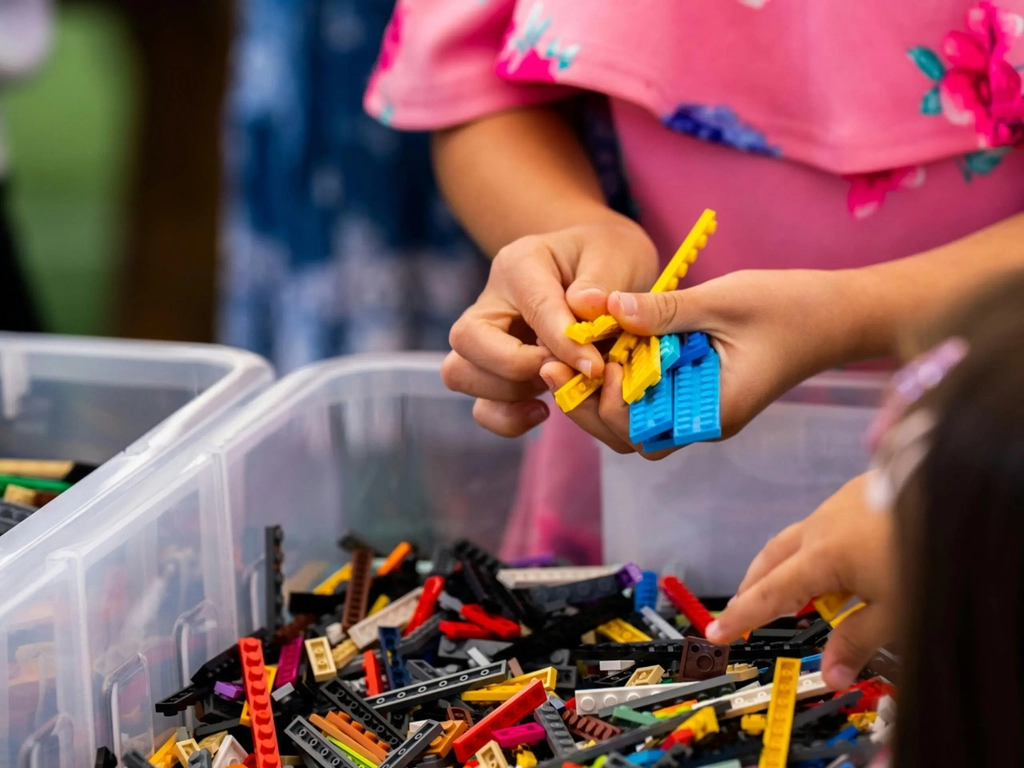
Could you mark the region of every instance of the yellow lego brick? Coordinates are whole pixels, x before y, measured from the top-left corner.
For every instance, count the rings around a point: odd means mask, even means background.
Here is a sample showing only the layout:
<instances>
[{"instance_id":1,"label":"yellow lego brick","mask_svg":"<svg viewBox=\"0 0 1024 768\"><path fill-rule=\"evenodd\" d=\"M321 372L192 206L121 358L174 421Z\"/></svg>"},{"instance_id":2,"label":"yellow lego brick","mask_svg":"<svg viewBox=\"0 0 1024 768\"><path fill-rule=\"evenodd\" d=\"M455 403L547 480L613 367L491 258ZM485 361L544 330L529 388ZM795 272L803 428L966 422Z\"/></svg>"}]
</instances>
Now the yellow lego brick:
<instances>
[{"instance_id":1,"label":"yellow lego brick","mask_svg":"<svg viewBox=\"0 0 1024 768\"><path fill-rule=\"evenodd\" d=\"M315 594L332 594L340 583L350 580L352 568L350 564L346 564L326 579L313 590Z\"/></svg>"},{"instance_id":2,"label":"yellow lego brick","mask_svg":"<svg viewBox=\"0 0 1024 768\"><path fill-rule=\"evenodd\" d=\"M867 731L878 717L878 712L861 712L848 715L848 723L857 727L861 731Z\"/></svg>"},{"instance_id":3,"label":"yellow lego brick","mask_svg":"<svg viewBox=\"0 0 1024 768\"><path fill-rule=\"evenodd\" d=\"M712 210L706 208L652 288L651 293L658 293L673 290L677 287L680 279L685 276L689 265L695 261L699 252L706 246L708 238L717 230L716 213Z\"/></svg>"},{"instance_id":4,"label":"yellow lego brick","mask_svg":"<svg viewBox=\"0 0 1024 768\"><path fill-rule=\"evenodd\" d=\"M554 393L555 402L564 413L569 413L601 388L603 381L603 377L587 378L582 374L578 374Z\"/></svg>"},{"instance_id":5,"label":"yellow lego brick","mask_svg":"<svg viewBox=\"0 0 1024 768\"><path fill-rule=\"evenodd\" d=\"M367 615L370 616L384 609L391 602L388 596L383 594L378 597L370 608Z\"/></svg>"},{"instance_id":6,"label":"yellow lego brick","mask_svg":"<svg viewBox=\"0 0 1024 768\"><path fill-rule=\"evenodd\" d=\"M844 612L834 618L830 622L833 628L838 627L840 623L854 613L866 607L866 603L862 602L859 602Z\"/></svg>"},{"instance_id":7,"label":"yellow lego brick","mask_svg":"<svg viewBox=\"0 0 1024 768\"><path fill-rule=\"evenodd\" d=\"M476 754L480 768L509 768L507 761L502 750L495 740L489 740Z\"/></svg>"},{"instance_id":8,"label":"yellow lego brick","mask_svg":"<svg viewBox=\"0 0 1024 768\"><path fill-rule=\"evenodd\" d=\"M226 731L222 731L206 737L198 744L198 749L207 749L213 757L219 749L222 742L229 733Z\"/></svg>"},{"instance_id":9,"label":"yellow lego brick","mask_svg":"<svg viewBox=\"0 0 1024 768\"><path fill-rule=\"evenodd\" d=\"M534 680L541 680L544 688L550 692L554 691L557 680L557 670L553 667L546 667L546 668L511 678L501 683L495 684L495 687L499 687L513 685L525 686Z\"/></svg>"},{"instance_id":10,"label":"yellow lego brick","mask_svg":"<svg viewBox=\"0 0 1024 768\"><path fill-rule=\"evenodd\" d=\"M174 756L183 766L187 764L189 756L199 750L198 743L193 739L189 739L176 742L173 752Z\"/></svg>"},{"instance_id":11,"label":"yellow lego brick","mask_svg":"<svg viewBox=\"0 0 1024 768\"><path fill-rule=\"evenodd\" d=\"M649 642L652 638L622 619L614 619L597 627L598 634L618 643L639 642Z\"/></svg>"},{"instance_id":12,"label":"yellow lego brick","mask_svg":"<svg viewBox=\"0 0 1024 768\"><path fill-rule=\"evenodd\" d=\"M315 637L305 641L305 648L315 680L319 682L324 682L337 676L337 668L333 660L332 650L326 637Z\"/></svg>"},{"instance_id":13,"label":"yellow lego brick","mask_svg":"<svg viewBox=\"0 0 1024 768\"><path fill-rule=\"evenodd\" d=\"M277 665L266 665L265 668L268 689L272 691L277 670ZM249 709L248 702L245 702L240 716L240 724L246 726L251 726L251 719L249 715Z\"/></svg>"},{"instance_id":14,"label":"yellow lego brick","mask_svg":"<svg viewBox=\"0 0 1024 768\"><path fill-rule=\"evenodd\" d=\"M172 735L167 741L148 758L149 762L156 768L171 768L174 764L176 759L173 752L176 745L176 735Z\"/></svg>"},{"instance_id":15,"label":"yellow lego brick","mask_svg":"<svg viewBox=\"0 0 1024 768\"><path fill-rule=\"evenodd\" d=\"M604 764L608 759L607 755L601 755L591 764L591 768L602 768ZM587 748L588 744L581 748ZM591 746L594 742L590 742Z\"/></svg>"},{"instance_id":16,"label":"yellow lego brick","mask_svg":"<svg viewBox=\"0 0 1024 768\"><path fill-rule=\"evenodd\" d=\"M516 759L516 768L534 768L537 764L537 760L533 752L525 746L519 746L512 751Z\"/></svg>"},{"instance_id":17,"label":"yellow lego brick","mask_svg":"<svg viewBox=\"0 0 1024 768\"><path fill-rule=\"evenodd\" d=\"M767 718L765 714L749 714L741 716L741 728L748 734L754 736L760 735L765 731Z\"/></svg>"},{"instance_id":18,"label":"yellow lego brick","mask_svg":"<svg viewBox=\"0 0 1024 768\"><path fill-rule=\"evenodd\" d=\"M637 669L626 682L625 687L643 686L660 683L665 672L664 668L659 665L655 665Z\"/></svg>"},{"instance_id":19,"label":"yellow lego brick","mask_svg":"<svg viewBox=\"0 0 1024 768\"><path fill-rule=\"evenodd\" d=\"M812 601L815 608L824 620L831 622L840 613L853 596L850 592L831 592L817 597Z\"/></svg>"},{"instance_id":20,"label":"yellow lego brick","mask_svg":"<svg viewBox=\"0 0 1024 768\"><path fill-rule=\"evenodd\" d=\"M581 644L592 645L597 643L597 638L596 634L593 630L588 632L581 636Z\"/></svg>"},{"instance_id":21,"label":"yellow lego brick","mask_svg":"<svg viewBox=\"0 0 1024 768\"><path fill-rule=\"evenodd\" d=\"M331 653L336 669L342 669L360 654L358 647L352 639L346 639L332 649Z\"/></svg>"},{"instance_id":22,"label":"yellow lego brick","mask_svg":"<svg viewBox=\"0 0 1024 768\"><path fill-rule=\"evenodd\" d=\"M505 702L521 691L526 686L522 685L502 685L500 686L490 686L485 689L480 689L464 692L458 696L467 702L475 702L486 703Z\"/></svg>"},{"instance_id":23,"label":"yellow lego brick","mask_svg":"<svg viewBox=\"0 0 1024 768\"><path fill-rule=\"evenodd\" d=\"M708 735L719 731L719 724L713 707L708 706L700 709L693 715L681 724L676 730L690 730L693 734L695 742L699 741Z\"/></svg>"},{"instance_id":24,"label":"yellow lego brick","mask_svg":"<svg viewBox=\"0 0 1024 768\"><path fill-rule=\"evenodd\" d=\"M660 356L660 346L658 337L647 337L640 340L629 359L624 368L623 389L623 398L628 403L634 403L641 399L648 388L658 383L662 376Z\"/></svg>"},{"instance_id":25,"label":"yellow lego brick","mask_svg":"<svg viewBox=\"0 0 1024 768\"><path fill-rule=\"evenodd\" d=\"M776 665L763 739L763 747L758 764L759 768L785 768L787 761L801 663L799 659L777 658Z\"/></svg>"},{"instance_id":26,"label":"yellow lego brick","mask_svg":"<svg viewBox=\"0 0 1024 768\"><path fill-rule=\"evenodd\" d=\"M581 344L592 343L610 338L620 332L621 328L615 318L610 315L603 315L592 321L580 321L569 326L565 333L567 337Z\"/></svg>"},{"instance_id":27,"label":"yellow lego brick","mask_svg":"<svg viewBox=\"0 0 1024 768\"><path fill-rule=\"evenodd\" d=\"M628 361L630 354L640 340L640 337L625 331L616 341L608 352L608 360L624 366Z\"/></svg>"}]
</instances>

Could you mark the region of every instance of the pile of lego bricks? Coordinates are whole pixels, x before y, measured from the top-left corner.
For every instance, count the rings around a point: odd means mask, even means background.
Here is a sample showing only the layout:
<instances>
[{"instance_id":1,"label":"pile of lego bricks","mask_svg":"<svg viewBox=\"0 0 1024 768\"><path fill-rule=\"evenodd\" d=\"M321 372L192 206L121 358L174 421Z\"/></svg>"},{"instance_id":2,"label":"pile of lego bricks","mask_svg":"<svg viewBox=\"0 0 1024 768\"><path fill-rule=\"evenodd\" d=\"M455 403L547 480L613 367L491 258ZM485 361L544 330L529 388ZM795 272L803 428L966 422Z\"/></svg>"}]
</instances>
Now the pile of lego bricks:
<instances>
[{"instance_id":1,"label":"pile of lego bricks","mask_svg":"<svg viewBox=\"0 0 1024 768\"><path fill-rule=\"evenodd\" d=\"M351 552L351 562L310 592L289 592L285 617L280 527L265 529L268 624L201 666L186 688L155 705L160 714L181 719L193 707L195 729L177 728L149 757L129 750L120 763L131 768L186 766L272 768L283 765L353 768L458 767L473 768L670 768L798 765L817 768L867 765L885 749L895 718L894 657L881 653L851 689L830 692L820 676L820 650L833 626L811 608L759 630L730 646L715 646L702 637L712 614L679 580L636 567L541 567L534 562L510 567L467 540L434 552L429 575L419 575L416 548L403 543L385 558L353 535L340 542ZM117 757L102 747L96 756L95 768L114 768Z\"/></svg>"},{"instance_id":2,"label":"pile of lego bricks","mask_svg":"<svg viewBox=\"0 0 1024 768\"><path fill-rule=\"evenodd\" d=\"M0 535L6 533L94 470L95 466L67 461L36 460L28 459L0 459Z\"/></svg>"}]
</instances>

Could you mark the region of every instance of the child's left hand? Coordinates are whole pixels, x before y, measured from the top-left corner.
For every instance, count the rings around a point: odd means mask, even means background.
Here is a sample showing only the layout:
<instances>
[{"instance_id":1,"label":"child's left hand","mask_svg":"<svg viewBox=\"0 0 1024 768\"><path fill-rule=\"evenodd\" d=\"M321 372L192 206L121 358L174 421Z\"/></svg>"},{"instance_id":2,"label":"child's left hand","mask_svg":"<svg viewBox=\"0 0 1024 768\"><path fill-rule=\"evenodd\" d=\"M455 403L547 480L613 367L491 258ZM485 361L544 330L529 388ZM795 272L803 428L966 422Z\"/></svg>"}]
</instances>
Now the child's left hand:
<instances>
[{"instance_id":1,"label":"child's left hand","mask_svg":"<svg viewBox=\"0 0 1024 768\"><path fill-rule=\"evenodd\" d=\"M773 538L753 561L732 602L707 629L707 639L723 645L779 617L797 612L813 598L830 592L850 591L867 604L864 608L847 616L831 634L822 659L822 671L827 683L835 689L847 688L878 648L894 639L894 596L895 590L893 516L867 508L865 498L866 474L852 480L803 521L790 526Z\"/></svg>"}]
</instances>

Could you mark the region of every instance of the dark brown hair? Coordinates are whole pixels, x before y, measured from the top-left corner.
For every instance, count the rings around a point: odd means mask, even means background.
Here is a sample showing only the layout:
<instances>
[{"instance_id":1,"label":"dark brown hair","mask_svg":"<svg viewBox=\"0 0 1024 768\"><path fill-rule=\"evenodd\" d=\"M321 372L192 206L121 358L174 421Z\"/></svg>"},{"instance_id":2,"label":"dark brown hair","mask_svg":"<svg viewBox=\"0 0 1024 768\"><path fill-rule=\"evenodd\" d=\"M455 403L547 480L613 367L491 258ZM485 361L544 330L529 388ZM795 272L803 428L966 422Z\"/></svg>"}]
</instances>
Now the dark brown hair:
<instances>
[{"instance_id":1,"label":"dark brown hair","mask_svg":"<svg viewBox=\"0 0 1024 768\"><path fill-rule=\"evenodd\" d=\"M928 409L937 419L925 458L898 497L895 511L902 600L902 653L894 761L895 768L1024 765L1024 535L1024 273L1003 278L937 328L921 344L926 347L955 334L968 342L968 352L963 361L913 407Z\"/></svg>"}]
</instances>

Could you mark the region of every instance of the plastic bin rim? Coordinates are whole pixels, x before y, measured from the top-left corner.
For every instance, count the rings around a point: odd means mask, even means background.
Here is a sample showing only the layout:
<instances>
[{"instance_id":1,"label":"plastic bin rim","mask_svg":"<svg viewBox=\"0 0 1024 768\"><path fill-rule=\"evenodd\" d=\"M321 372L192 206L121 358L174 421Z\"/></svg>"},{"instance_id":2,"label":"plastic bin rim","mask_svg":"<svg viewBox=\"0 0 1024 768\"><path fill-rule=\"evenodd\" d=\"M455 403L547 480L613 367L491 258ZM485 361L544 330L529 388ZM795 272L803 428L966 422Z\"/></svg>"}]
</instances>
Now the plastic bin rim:
<instances>
[{"instance_id":1,"label":"plastic bin rim","mask_svg":"<svg viewBox=\"0 0 1024 768\"><path fill-rule=\"evenodd\" d=\"M102 357L113 355L139 360L152 359L164 360L169 352L177 352L201 362L227 364L234 368L254 367L270 369L270 363L256 353L220 344L151 340L127 339L123 338L6 332L0 332L0 347L30 352L51 353L70 353L83 357Z\"/></svg>"},{"instance_id":2,"label":"plastic bin rim","mask_svg":"<svg viewBox=\"0 0 1024 768\"><path fill-rule=\"evenodd\" d=\"M331 358L304 366L284 376L229 418L210 435L209 443L215 450L243 435L251 428L259 424L260 420L279 408L284 401L298 398L314 391L326 381L350 375L380 372L439 373L446 353L417 351L384 353L363 353ZM450 392L451 397L464 397L458 393Z\"/></svg>"}]
</instances>

